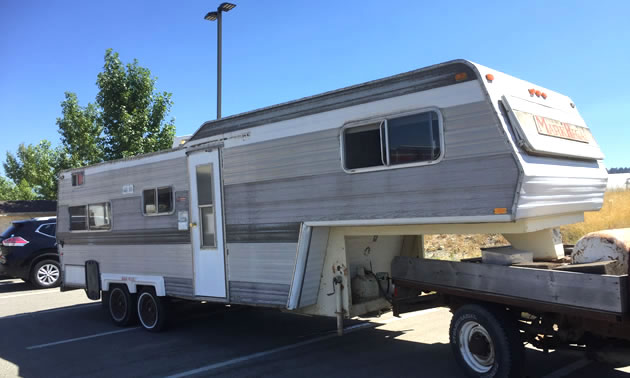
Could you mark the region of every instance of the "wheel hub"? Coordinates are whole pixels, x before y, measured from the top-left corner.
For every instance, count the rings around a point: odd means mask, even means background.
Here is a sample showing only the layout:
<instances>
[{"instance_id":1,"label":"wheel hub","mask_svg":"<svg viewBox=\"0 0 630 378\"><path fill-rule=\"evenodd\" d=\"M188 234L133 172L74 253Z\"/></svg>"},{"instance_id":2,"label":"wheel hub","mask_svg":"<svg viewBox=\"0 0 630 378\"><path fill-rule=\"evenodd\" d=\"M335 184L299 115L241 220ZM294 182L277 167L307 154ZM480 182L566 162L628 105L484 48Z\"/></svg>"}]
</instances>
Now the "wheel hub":
<instances>
[{"instance_id":1,"label":"wheel hub","mask_svg":"<svg viewBox=\"0 0 630 378\"><path fill-rule=\"evenodd\" d=\"M59 269L56 265L52 264L44 264L38 269L37 274L37 278L40 283L45 286L49 286L54 284L59 278L60 274Z\"/></svg>"}]
</instances>

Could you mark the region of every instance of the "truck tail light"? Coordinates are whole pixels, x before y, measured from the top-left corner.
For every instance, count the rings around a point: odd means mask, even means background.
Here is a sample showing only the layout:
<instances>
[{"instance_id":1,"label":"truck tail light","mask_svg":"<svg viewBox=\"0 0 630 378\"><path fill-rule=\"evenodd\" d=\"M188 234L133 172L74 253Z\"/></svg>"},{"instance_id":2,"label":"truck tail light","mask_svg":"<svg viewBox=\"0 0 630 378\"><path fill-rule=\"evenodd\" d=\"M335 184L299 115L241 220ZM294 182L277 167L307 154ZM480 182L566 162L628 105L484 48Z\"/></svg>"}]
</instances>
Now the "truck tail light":
<instances>
[{"instance_id":1,"label":"truck tail light","mask_svg":"<svg viewBox=\"0 0 630 378\"><path fill-rule=\"evenodd\" d=\"M6 239L2 241L2 245L8 247L19 247L24 246L30 242L26 240L21 237L17 236L19 237L13 237Z\"/></svg>"}]
</instances>

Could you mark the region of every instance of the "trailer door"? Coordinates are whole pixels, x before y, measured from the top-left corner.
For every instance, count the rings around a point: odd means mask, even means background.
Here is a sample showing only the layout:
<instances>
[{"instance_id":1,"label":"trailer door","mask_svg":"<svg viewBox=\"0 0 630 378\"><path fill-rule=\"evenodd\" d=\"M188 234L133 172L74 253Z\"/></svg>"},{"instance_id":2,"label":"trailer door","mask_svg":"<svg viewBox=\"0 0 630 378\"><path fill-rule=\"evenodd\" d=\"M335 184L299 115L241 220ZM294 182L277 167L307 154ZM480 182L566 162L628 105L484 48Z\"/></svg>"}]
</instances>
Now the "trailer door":
<instances>
[{"instance_id":1,"label":"trailer door","mask_svg":"<svg viewBox=\"0 0 630 378\"><path fill-rule=\"evenodd\" d=\"M214 150L193 152L188 156L188 168L190 183L191 219L191 239L193 247L194 281L195 296L226 298L224 238L223 231L222 193L220 171L220 164L219 149Z\"/></svg>"}]
</instances>

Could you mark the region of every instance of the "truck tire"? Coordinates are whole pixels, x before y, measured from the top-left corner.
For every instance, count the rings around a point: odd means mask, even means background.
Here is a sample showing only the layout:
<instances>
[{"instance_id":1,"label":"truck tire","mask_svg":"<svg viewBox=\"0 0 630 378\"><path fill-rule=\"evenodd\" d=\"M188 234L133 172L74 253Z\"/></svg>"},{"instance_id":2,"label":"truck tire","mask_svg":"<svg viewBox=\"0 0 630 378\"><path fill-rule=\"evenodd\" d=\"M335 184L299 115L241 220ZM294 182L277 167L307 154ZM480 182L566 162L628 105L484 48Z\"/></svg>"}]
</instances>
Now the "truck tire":
<instances>
[{"instance_id":1,"label":"truck tire","mask_svg":"<svg viewBox=\"0 0 630 378\"><path fill-rule=\"evenodd\" d=\"M501 310L493 311L481 305L472 304L463 306L456 310L451 321L449 334L451 346L456 359L460 365L470 377L517 377L522 376L522 366L524 349L519 332L516 328L514 322L508 317L506 312Z\"/></svg>"},{"instance_id":2,"label":"truck tire","mask_svg":"<svg viewBox=\"0 0 630 378\"><path fill-rule=\"evenodd\" d=\"M126 285L112 285L111 284L107 301L107 306L110 317L115 325L122 327L130 325L134 323L136 319L136 313L135 309L136 301L135 295L132 295L128 290Z\"/></svg>"},{"instance_id":3,"label":"truck tire","mask_svg":"<svg viewBox=\"0 0 630 378\"><path fill-rule=\"evenodd\" d=\"M30 276L30 282L38 288L52 288L60 286L62 280L61 277L61 270L59 262L52 260L42 260L33 266Z\"/></svg>"},{"instance_id":4,"label":"truck tire","mask_svg":"<svg viewBox=\"0 0 630 378\"><path fill-rule=\"evenodd\" d=\"M140 322L144 329L153 332L159 332L165 329L167 317L167 307L163 298L157 296L153 288L150 287L142 289L138 295L137 304L137 314Z\"/></svg>"}]
</instances>

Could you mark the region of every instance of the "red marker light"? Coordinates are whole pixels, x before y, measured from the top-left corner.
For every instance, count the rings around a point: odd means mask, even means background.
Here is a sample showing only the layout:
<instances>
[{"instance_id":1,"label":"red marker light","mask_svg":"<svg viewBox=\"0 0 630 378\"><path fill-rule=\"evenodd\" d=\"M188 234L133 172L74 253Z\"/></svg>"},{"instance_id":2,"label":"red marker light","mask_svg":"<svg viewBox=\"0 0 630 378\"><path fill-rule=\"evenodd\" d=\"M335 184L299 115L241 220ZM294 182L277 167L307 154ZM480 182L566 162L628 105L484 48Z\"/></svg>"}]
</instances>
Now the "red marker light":
<instances>
[{"instance_id":1,"label":"red marker light","mask_svg":"<svg viewBox=\"0 0 630 378\"><path fill-rule=\"evenodd\" d=\"M529 94L533 96L535 93L535 89L531 88L533 89L530 89L528 90Z\"/></svg>"},{"instance_id":2,"label":"red marker light","mask_svg":"<svg viewBox=\"0 0 630 378\"><path fill-rule=\"evenodd\" d=\"M488 81L491 82L494 80L494 76L492 74L488 74L485 76Z\"/></svg>"},{"instance_id":3,"label":"red marker light","mask_svg":"<svg viewBox=\"0 0 630 378\"><path fill-rule=\"evenodd\" d=\"M542 94L541 92L541 96L544 100L545 99L547 98L547 94L543 92Z\"/></svg>"},{"instance_id":4,"label":"red marker light","mask_svg":"<svg viewBox=\"0 0 630 378\"><path fill-rule=\"evenodd\" d=\"M538 98L539 97L541 96L541 91L537 90L536 89L535 94Z\"/></svg>"}]
</instances>

